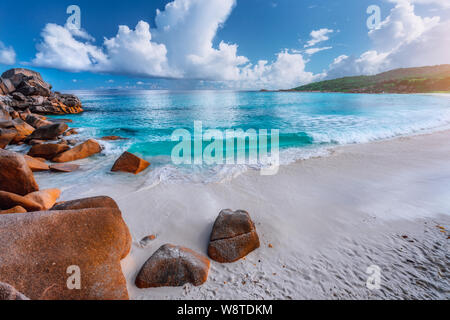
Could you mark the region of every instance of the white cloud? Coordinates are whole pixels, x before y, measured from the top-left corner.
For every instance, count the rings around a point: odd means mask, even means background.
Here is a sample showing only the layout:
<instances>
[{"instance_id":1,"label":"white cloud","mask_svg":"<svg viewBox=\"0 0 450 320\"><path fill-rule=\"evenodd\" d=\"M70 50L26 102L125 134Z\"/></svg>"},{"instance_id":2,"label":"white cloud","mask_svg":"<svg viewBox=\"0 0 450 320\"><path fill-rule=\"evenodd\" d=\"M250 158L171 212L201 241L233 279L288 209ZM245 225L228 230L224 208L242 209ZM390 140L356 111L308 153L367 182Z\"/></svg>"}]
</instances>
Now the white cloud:
<instances>
[{"instance_id":1,"label":"white cloud","mask_svg":"<svg viewBox=\"0 0 450 320\"><path fill-rule=\"evenodd\" d=\"M0 64L11 65L15 63L16 59L16 54L14 49L12 48L14 47L6 47L1 41L0 44Z\"/></svg>"},{"instance_id":2,"label":"white cloud","mask_svg":"<svg viewBox=\"0 0 450 320\"><path fill-rule=\"evenodd\" d=\"M317 30L313 30L310 34L311 38L304 47L306 48L314 46L319 43L322 42L329 40L329 38L328 34L335 32L333 31L335 30L324 28Z\"/></svg>"},{"instance_id":3,"label":"white cloud","mask_svg":"<svg viewBox=\"0 0 450 320\"><path fill-rule=\"evenodd\" d=\"M443 64L450 63L450 20L442 21L442 17L423 17L416 15L412 2L431 3L437 1L415 0L395 0L396 4L388 16L381 24L379 28L369 32L369 36L373 42L374 48L357 57L340 56L330 66L328 77L332 78L341 76L365 74L367 75L374 74L397 68L422 66Z\"/></svg>"},{"instance_id":4,"label":"white cloud","mask_svg":"<svg viewBox=\"0 0 450 320\"><path fill-rule=\"evenodd\" d=\"M309 55L312 55L319 52L332 49L332 47L320 47L318 48L309 48L305 50L305 53Z\"/></svg>"},{"instance_id":5,"label":"white cloud","mask_svg":"<svg viewBox=\"0 0 450 320\"><path fill-rule=\"evenodd\" d=\"M120 26L116 36L105 40L101 46L94 45L92 37L86 31L76 31L54 24L47 24L42 33L42 41L37 45L38 53L33 61L34 65L61 69L69 71L85 71L122 74L145 77L160 77L182 79L196 79L216 81L229 81L231 85L237 85L248 88L256 88L260 83L270 88L287 87L308 82L316 76L305 71L305 60L301 54L281 51L274 62L260 61L253 66L246 57L237 55L238 45L221 42L216 48L212 44L218 30L225 22L236 4L236 0L175 0L166 5L163 11L157 11L155 20L156 28L152 29L146 21L140 21L134 30L126 26Z\"/></svg>"},{"instance_id":6,"label":"white cloud","mask_svg":"<svg viewBox=\"0 0 450 320\"><path fill-rule=\"evenodd\" d=\"M37 45L38 52L32 64L38 66L55 68L70 71L88 71L97 69L99 64L102 65L107 61L107 57L101 49L92 44L88 41L84 42L77 39L75 35L68 28L51 23L46 25L41 34L43 41Z\"/></svg>"},{"instance_id":7,"label":"white cloud","mask_svg":"<svg viewBox=\"0 0 450 320\"><path fill-rule=\"evenodd\" d=\"M450 8L450 2L447 0L411 0L408 2L424 5L436 5L443 8ZM396 2L399 0L391 0L391 2Z\"/></svg>"}]
</instances>

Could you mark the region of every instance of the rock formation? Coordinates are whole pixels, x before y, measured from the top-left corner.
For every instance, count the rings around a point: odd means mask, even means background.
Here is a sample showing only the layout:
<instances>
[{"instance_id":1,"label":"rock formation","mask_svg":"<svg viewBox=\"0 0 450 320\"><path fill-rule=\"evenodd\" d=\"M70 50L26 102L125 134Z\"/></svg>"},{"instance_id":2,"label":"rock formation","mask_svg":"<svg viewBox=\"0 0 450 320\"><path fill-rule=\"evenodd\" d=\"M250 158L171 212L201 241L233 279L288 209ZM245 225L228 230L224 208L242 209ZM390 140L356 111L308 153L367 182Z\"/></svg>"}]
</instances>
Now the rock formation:
<instances>
[{"instance_id":1,"label":"rock formation","mask_svg":"<svg viewBox=\"0 0 450 320\"><path fill-rule=\"evenodd\" d=\"M58 115L65 114L73 114L83 112L81 101L76 96L68 94L61 94L57 92L52 92L52 86L44 81L39 73L31 70L21 68L17 68L6 71L0 76L0 106L7 106L11 108L16 112L28 109L33 113L44 114L54 114Z\"/></svg>"}]
</instances>

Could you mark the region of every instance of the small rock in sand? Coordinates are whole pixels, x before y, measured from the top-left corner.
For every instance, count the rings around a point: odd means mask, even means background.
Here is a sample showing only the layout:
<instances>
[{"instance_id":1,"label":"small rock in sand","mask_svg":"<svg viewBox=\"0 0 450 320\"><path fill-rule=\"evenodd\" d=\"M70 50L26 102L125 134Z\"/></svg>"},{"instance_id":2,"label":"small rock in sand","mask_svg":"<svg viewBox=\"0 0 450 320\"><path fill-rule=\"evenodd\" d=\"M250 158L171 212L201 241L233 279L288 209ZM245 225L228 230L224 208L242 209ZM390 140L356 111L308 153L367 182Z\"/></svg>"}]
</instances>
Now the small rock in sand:
<instances>
[{"instance_id":1,"label":"small rock in sand","mask_svg":"<svg viewBox=\"0 0 450 320\"><path fill-rule=\"evenodd\" d=\"M218 262L225 263L229 263L237 261L256 249L260 247L260 241L255 226L248 213L248 212L240 210L234 212L231 210L223 210L215 222L211 236L208 250L208 254L210 258Z\"/></svg>"},{"instance_id":2,"label":"small rock in sand","mask_svg":"<svg viewBox=\"0 0 450 320\"><path fill-rule=\"evenodd\" d=\"M198 286L206 282L208 276L210 265L210 261L205 257L189 249L183 247L166 244L156 251L147 261L142 268L137 277L135 283L138 288L171 287L177 287L182 286L188 283Z\"/></svg>"},{"instance_id":3,"label":"small rock in sand","mask_svg":"<svg viewBox=\"0 0 450 320\"><path fill-rule=\"evenodd\" d=\"M156 236L154 235L149 235L151 236L147 236L142 239L139 243L142 248L144 248L148 246L149 246L150 243L156 239Z\"/></svg>"}]
</instances>

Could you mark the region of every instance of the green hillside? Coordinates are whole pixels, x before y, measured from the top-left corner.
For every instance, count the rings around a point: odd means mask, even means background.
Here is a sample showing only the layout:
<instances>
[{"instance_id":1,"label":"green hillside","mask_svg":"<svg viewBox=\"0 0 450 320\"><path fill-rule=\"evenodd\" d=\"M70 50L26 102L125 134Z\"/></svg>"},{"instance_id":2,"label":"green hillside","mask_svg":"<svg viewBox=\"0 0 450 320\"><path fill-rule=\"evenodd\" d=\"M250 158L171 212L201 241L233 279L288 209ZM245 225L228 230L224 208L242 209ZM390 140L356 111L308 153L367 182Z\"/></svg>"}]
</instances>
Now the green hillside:
<instances>
[{"instance_id":1,"label":"green hillside","mask_svg":"<svg viewBox=\"0 0 450 320\"><path fill-rule=\"evenodd\" d=\"M398 69L371 76L364 76L346 77L337 79L318 82L299 87L289 90L290 91L315 92L334 92L357 93L419 93L442 92L450 92L450 65L441 65L437 66Z\"/></svg>"}]
</instances>

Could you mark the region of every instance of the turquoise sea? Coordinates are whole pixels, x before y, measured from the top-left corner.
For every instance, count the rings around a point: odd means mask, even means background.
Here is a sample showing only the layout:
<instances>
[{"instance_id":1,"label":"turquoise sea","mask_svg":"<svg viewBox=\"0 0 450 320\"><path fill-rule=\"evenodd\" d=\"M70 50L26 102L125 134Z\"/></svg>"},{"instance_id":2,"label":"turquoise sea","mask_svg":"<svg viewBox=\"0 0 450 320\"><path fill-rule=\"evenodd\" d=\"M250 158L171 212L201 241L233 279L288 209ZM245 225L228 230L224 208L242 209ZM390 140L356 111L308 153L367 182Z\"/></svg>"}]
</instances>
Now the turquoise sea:
<instances>
[{"instance_id":1,"label":"turquoise sea","mask_svg":"<svg viewBox=\"0 0 450 320\"><path fill-rule=\"evenodd\" d=\"M381 95L321 93L202 91L173 92L169 91L77 91L73 93L80 97L86 110L84 114L64 116L73 120L71 127L81 128L79 139L116 135L127 138L127 140L102 143L105 149L101 155L80 162L83 166L78 179L101 178L110 174L109 169L120 154L126 150L138 154L153 163L151 169L139 178L146 186L165 180L187 180L199 182L221 181L248 169L248 166L174 166L169 158L173 148L177 143L170 140L174 130L183 128L193 132L194 121L202 121L203 129L218 129L224 131L228 129L276 129L280 130L281 164L287 164L295 160L326 154L325 150L333 146L366 142L446 128L450 123L450 95Z\"/></svg>"}]
</instances>

